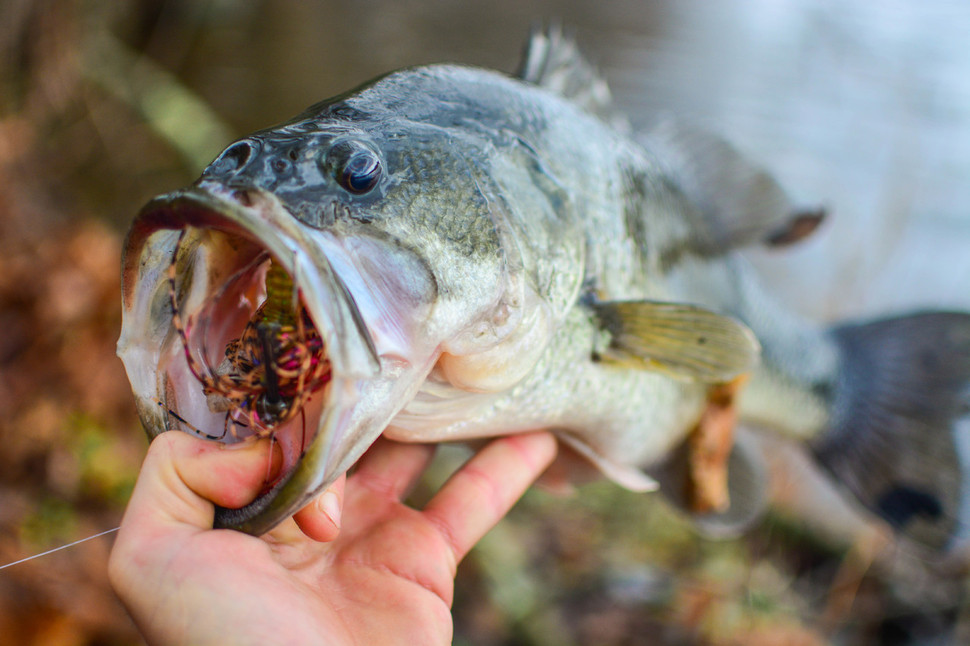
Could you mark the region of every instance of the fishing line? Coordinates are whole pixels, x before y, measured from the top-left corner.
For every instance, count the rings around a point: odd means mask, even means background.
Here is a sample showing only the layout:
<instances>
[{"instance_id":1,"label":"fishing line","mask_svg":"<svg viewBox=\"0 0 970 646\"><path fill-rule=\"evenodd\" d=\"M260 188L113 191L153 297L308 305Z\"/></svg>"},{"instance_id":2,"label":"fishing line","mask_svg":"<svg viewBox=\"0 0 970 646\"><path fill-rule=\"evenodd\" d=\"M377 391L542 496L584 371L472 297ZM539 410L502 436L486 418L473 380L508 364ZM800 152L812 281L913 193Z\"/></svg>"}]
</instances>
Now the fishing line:
<instances>
[{"instance_id":1,"label":"fishing line","mask_svg":"<svg viewBox=\"0 0 970 646\"><path fill-rule=\"evenodd\" d=\"M51 549L41 553L37 554L0 566L0 570L28 561L48 555L108 534L116 531L121 527L116 527L85 538Z\"/></svg>"}]
</instances>

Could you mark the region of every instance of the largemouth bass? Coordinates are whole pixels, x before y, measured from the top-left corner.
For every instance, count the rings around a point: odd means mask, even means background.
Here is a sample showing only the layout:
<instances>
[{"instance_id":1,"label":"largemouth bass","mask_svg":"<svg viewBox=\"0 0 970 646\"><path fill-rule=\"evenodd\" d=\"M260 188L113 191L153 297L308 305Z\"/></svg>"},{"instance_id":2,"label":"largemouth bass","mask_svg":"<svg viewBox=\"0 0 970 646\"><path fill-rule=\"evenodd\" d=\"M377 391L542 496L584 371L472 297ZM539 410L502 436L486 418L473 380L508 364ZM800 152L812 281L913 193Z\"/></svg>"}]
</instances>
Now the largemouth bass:
<instances>
[{"instance_id":1,"label":"largemouth bass","mask_svg":"<svg viewBox=\"0 0 970 646\"><path fill-rule=\"evenodd\" d=\"M240 509L218 509L215 524L257 534L267 531L344 473L381 433L397 441L458 441L546 428L616 482L635 491L663 488L712 528L744 523L764 506L764 469L757 452L731 433L735 418L800 439L845 489L894 527L938 550L951 549L966 537L964 402L970 373L970 315L935 311L828 329L800 319L764 293L739 251L754 245L784 246L809 235L822 218L820 211L794 208L777 181L726 143L694 128L667 122L636 136L611 106L608 88L569 40L554 30L533 34L517 76L457 65L434 65L397 71L310 108L283 125L254 133L230 145L191 187L158 197L144 207L129 231L123 262L124 321L119 347L149 436L177 428L225 443L270 436L283 454L282 472L255 501ZM710 461L715 484L704 485L704 460ZM727 488L715 482L726 464Z\"/></svg>"}]
</instances>

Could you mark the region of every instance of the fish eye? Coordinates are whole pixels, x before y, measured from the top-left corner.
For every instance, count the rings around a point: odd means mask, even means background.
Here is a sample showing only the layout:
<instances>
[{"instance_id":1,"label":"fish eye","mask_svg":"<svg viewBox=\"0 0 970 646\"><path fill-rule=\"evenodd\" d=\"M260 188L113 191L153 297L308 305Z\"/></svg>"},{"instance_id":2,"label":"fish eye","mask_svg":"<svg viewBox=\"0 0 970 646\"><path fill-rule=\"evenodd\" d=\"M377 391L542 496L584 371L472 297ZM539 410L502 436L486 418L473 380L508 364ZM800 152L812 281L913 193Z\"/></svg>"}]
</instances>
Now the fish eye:
<instances>
[{"instance_id":1,"label":"fish eye","mask_svg":"<svg viewBox=\"0 0 970 646\"><path fill-rule=\"evenodd\" d=\"M331 173L340 186L349 192L356 194L363 194L373 189L380 179L382 172L381 160L375 151L360 143L346 141L335 144L330 150L328 154L327 164Z\"/></svg>"}]
</instances>

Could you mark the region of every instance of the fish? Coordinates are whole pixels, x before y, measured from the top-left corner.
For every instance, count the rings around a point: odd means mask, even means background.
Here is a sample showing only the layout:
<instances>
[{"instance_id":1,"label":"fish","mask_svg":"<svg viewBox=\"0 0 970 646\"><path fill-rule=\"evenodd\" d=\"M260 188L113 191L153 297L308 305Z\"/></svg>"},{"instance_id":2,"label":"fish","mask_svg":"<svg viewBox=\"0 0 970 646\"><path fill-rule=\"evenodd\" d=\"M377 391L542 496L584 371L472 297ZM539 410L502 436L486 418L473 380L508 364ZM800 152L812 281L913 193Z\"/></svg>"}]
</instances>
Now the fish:
<instances>
[{"instance_id":1,"label":"fish","mask_svg":"<svg viewBox=\"0 0 970 646\"><path fill-rule=\"evenodd\" d=\"M727 141L694 125L668 118L636 133L613 103L607 83L560 28L533 30L515 75L451 63L404 68L312 106L291 120L232 142L189 187L156 197L143 207L130 226L122 259L123 325L118 345L148 437L176 429L228 444L269 437L282 454L282 468L254 501L238 509L217 508L213 524L257 535L267 532L344 474L380 435L404 442L462 442L547 428L606 477L635 492L657 489L712 534L736 531L758 518L767 506L765 457L742 429L750 426L798 441L838 488L901 535L936 552L954 551L968 539L967 457L970 314L954 311L920 311L831 326L805 320L764 290L743 251L755 247L785 248L813 235L828 215L820 208L795 205L773 176Z\"/></svg>"}]
</instances>

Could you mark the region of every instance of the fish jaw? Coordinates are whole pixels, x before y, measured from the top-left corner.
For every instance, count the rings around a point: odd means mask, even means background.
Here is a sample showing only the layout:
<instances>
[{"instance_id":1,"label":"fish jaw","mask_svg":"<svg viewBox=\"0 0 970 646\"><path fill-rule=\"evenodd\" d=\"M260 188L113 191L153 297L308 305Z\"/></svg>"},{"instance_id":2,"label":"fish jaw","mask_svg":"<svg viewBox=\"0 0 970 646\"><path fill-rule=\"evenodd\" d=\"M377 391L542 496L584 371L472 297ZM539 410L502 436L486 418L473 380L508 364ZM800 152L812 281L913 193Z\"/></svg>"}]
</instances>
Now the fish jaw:
<instances>
[{"instance_id":1,"label":"fish jaw","mask_svg":"<svg viewBox=\"0 0 970 646\"><path fill-rule=\"evenodd\" d=\"M201 182L192 187L156 198L143 208L128 234L123 261L123 325L117 348L132 385L140 418L150 438L175 428L228 443L247 440L246 433L229 424L223 411L214 411L186 357L187 352L174 324L168 269L175 262L175 297L193 356L206 371L223 359L219 353L253 314L260 298L260 258L268 257L288 271L313 324L322 339L330 366L330 381L310 398L303 410L271 433L284 455L282 475L249 505L237 510L217 509L215 525L259 535L291 515L345 472L381 433L391 418L414 396L438 358L437 342L421 337L421 313L408 309L416 302L427 304L434 298L417 292L434 289L434 280L406 253L361 236L344 238L309 228L294 219L272 193L258 190L235 191L215 182ZM375 281L369 268L390 261L408 281L412 301L401 300L401 281Z\"/></svg>"}]
</instances>

